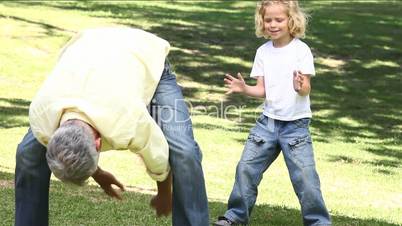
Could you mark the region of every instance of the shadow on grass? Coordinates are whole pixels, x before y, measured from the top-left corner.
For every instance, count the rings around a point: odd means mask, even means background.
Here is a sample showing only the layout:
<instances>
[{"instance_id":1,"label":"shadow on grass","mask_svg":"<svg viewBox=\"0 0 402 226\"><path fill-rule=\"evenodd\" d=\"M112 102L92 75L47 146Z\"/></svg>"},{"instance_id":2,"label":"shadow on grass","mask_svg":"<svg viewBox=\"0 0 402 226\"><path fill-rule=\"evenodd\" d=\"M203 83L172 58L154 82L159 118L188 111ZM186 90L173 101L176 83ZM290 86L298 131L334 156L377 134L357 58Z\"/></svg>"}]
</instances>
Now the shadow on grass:
<instances>
[{"instance_id":1,"label":"shadow on grass","mask_svg":"<svg viewBox=\"0 0 402 226\"><path fill-rule=\"evenodd\" d=\"M250 226L274 225L275 226L303 225L300 210L285 207L275 206L263 204L264 205L257 205L253 210L250 221ZM363 219L353 218L345 216L331 216L333 225L358 226L379 226L386 225L393 226L398 224L394 224L374 219ZM209 202L210 216L214 220L219 216L223 214L226 210L226 204L219 202Z\"/></svg>"},{"instance_id":2,"label":"shadow on grass","mask_svg":"<svg viewBox=\"0 0 402 226\"><path fill-rule=\"evenodd\" d=\"M16 99L0 98L0 129L5 128L24 127L29 126L29 123L27 118L28 116L30 101L22 99Z\"/></svg>"},{"instance_id":3,"label":"shadow on grass","mask_svg":"<svg viewBox=\"0 0 402 226\"><path fill-rule=\"evenodd\" d=\"M20 17L9 15L4 15L0 14L0 18L5 18L23 22L31 24L39 25L39 26L44 28L44 30L48 31L46 34L46 35L51 36L55 36L57 32L65 32L76 33L73 31L64 29L47 23L30 20L22 17Z\"/></svg>"},{"instance_id":4,"label":"shadow on grass","mask_svg":"<svg viewBox=\"0 0 402 226\"><path fill-rule=\"evenodd\" d=\"M249 62L253 60L257 43L244 40L252 38L253 28L253 14L254 6L249 4L245 7L236 7L233 2L201 2L177 2L171 3L179 6L188 7L193 6L200 7L200 9L189 10L177 8L165 8L160 6L161 4L150 3L118 2L120 3L106 2L66 2L62 3L52 2L26 2L10 3L16 7L37 6L46 6L64 10L78 10L89 14L94 17L102 17L116 19L123 25L141 28L141 24L136 23L136 19L145 18L151 22L155 22L160 25L151 27L148 31L156 34L168 40L177 50L172 50L169 57L175 66L176 70L184 77L200 83L215 85L221 84L225 72L232 71L239 71L248 72L250 68L234 63L228 63L215 57L239 57ZM53 29L52 24L48 23L45 28ZM181 20L188 23L182 25ZM243 40L241 44L237 40ZM193 64L199 64L194 68Z\"/></svg>"},{"instance_id":5,"label":"shadow on grass","mask_svg":"<svg viewBox=\"0 0 402 226\"><path fill-rule=\"evenodd\" d=\"M401 150L379 148L375 141L380 139L383 145L402 146L402 94L399 89L402 85L402 43L397 41L402 34L400 29L402 4L398 2L355 2L340 1L330 2L310 1L302 4L313 12L309 32L305 41L311 46L315 57L330 60L316 62L317 75L312 81L312 108L315 116L312 122L314 140L328 143L335 139L350 143L355 143L362 139L367 143L375 145L375 149L365 150L380 156L391 156L401 161ZM180 79L193 81L211 87L207 92L219 92L212 87L222 85L222 79L225 73L244 72L248 82L252 81L247 76L256 50L265 40L255 38L253 17L254 11L254 3L227 1L210 2L204 1L189 2L185 1L175 1L164 4L155 2L96 2L85 1L81 2L25 2L7 3L17 7L38 6L70 11L79 11L94 17L110 18L125 26L144 27L139 21L145 19L153 25L146 29L166 39L174 46L169 56ZM258 106L262 101L236 95L229 98L226 104L244 105L252 109ZM251 127L255 122L254 114L246 113L242 122L237 125L242 129ZM186 98L192 101L204 99L197 90L185 92ZM14 19L34 23L38 22L27 19L22 15L15 15ZM217 101L204 100L204 105L218 105ZM223 129L219 126L206 125L208 129ZM51 30L55 28L50 22L44 27ZM339 63L334 65L331 60ZM58 27L59 31L66 29Z\"/></svg>"},{"instance_id":6,"label":"shadow on grass","mask_svg":"<svg viewBox=\"0 0 402 226\"><path fill-rule=\"evenodd\" d=\"M337 67L330 63L317 63L316 67L324 72L313 79L312 107L315 112L330 110L330 113L316 116L312 124L317 130L316 137L324 142L329 142L337 131L345 142L355 143L357 137L365 139L369 142L376 139L382 139L384 144L394 145L402 144L402 119L401 115L402 107L400 88L402 84L402 44L396 40L401 34L401 30L397 28L402 22L397 13L402 7L400 2L355 3L343 1L344 2L335 2L314 11L310 35L307 41L320 57L334 59L341 64ZM384 149L372 153L382 156L389 156L389 152ZM402 153L395 152L391 155L400 160ZM360 12L355 12L356 6Z\"/></svg>"},{"instance_id":7,"label":"shadow on grass","mask_svg":"<svg viewBox=\"0 0 402 226\"><path fill-rule=\"evenodd\" d=\"M63 184L58 181L51 181L50 194L50 224L58 225L61 222L67 225L134 225L170 225L170 217L156 218L154 212L149 206L151 195L130 191L125 192L122 201L117 201L110 198L105 195L98 186L93 186L75 187ZM253 210L250 225L302 225L300 210L283 207L267 205L257 205ZM14 187L13 182L14 174L0 171L0 196L4 198L0 210L0 217L6 225L12 225L14 221ZM393 226L394 224L374 219L361 219L342 216L332 216L334 225L361 226L368 225L372 226L377 225L386 225ZM226 209L226 203L219 201L209 201L209 209L211 222L224 213Z\"/></svg>"},{"instance_id":8,"label":"shadow on grass","mask_svg":"<svg viewBox=\"0 0 402 226\"><path fill-rule=\"evenodd\" d=\"M355 166L361 164L365 164L374 166L374 170L375 168L377 172L387 175L391 175L396 173L392 170L398 170L401 166L401 162L396 160L387 160L389 159L375 160L368 161L366 160L362 160L358 158L354 158L343 155L331 155L328 159L329 162L333 162L345 164L352 164ZM387 168L385 169L382 168Z\"/></svg>"}]
</instances>

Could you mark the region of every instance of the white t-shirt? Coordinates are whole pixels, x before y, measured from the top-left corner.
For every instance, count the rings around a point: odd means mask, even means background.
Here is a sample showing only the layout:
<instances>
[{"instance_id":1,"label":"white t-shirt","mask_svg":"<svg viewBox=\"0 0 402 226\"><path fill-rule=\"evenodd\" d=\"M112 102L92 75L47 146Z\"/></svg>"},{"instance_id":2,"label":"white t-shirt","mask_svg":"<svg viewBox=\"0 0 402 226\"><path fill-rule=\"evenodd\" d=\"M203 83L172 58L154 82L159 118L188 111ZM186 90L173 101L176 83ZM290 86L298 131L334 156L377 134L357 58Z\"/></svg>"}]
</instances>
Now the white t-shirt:
<instances>
[{"instance_id":1,"label":"white t-shirt","mask_svg":"<svg viewBox=\"0 0 402 226\"><path fill-rule=\"evenodd\" d=\"M295 38L287 45L283 47L277 48L274 47L272 41L267 42L258 48L256 54L252 70L250 76L255 77L264 76L264 82L266 94L266 97L263 114L271 118L279 120L288 121L296 120L302 118L311 118L312 116L310 105L309 95L305 96L301 96L293 89L293 71L298 71L299 70L304 74L315 75L313 56L309 47L299 39Z\"/></svg>"}]
</instances>

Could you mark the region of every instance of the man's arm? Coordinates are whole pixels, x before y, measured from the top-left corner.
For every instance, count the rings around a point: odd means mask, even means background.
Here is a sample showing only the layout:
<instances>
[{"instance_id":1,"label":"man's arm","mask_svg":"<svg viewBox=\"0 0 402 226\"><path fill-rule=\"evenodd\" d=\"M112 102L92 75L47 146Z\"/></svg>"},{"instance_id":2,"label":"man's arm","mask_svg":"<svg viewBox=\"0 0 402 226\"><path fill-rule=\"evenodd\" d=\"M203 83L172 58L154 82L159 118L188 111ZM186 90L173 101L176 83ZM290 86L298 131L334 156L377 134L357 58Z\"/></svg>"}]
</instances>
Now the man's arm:
<instances>
[{"instance_id":1,"label":"man's arm","mask_svg":"<svg viewBox=\"0 0 402 226\"><path fill-rule=\"evenodd\" d=\"M105 192L106 194L110 196L121 200L122 199L120 194L117 190L112 187L113 184L119 187L121 191L125 191L123 184L120 183L114 176L114 175L108 172L103 170L98 166L97 170L95 172L92 176L94 180L98 183Z\"/></svg>"},{"instance_id":2,"label":"man's arm","mask_svg":"<svg viewBox=\"0 0 402 226\"><path fill-rule=\"evenodd\" d=\"M172 206L172 196L171 192L172 180L172 176L170 172L169 159L169 147L166 139L161 129L149 113L145 107L143 113L136 127L136 134L141 134L141 137L134 137L130 143L129 149L132 150L140 155L146 167L147 171L151 178L157 181L158 194L152 198L150 205L155 209L158 216L163 215L167 215L171 212Z\"/></svg>"},{"instance_id":3,"label":"man's arm","mask_svg":"<svg viewBox=\"0 0 402 226\"><path fill-rule=\"evenodd\" d=\"M158 191L157 195L153 197L150 204L156 211L157 216L161 216L162 215L166 216L169 215L172 209L172 190L171 192L172 186L172 176L170 172L168 176L164 181L160 182L158 180L157 185Z\"/></svg>"}]
</instances>

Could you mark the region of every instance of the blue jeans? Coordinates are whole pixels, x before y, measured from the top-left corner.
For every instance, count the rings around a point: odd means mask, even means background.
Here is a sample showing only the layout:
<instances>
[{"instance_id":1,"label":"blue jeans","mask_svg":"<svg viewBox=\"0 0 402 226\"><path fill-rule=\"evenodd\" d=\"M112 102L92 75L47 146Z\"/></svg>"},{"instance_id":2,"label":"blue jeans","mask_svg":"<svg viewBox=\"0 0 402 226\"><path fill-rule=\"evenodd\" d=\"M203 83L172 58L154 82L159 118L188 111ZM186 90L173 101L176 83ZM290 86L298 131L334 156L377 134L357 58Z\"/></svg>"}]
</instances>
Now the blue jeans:
<instances>
[{"instance_id":1,"label":"blue jeans","mask_svg":"<svg viewBox=\"0 0 402 226\"><path fill-rule=\"evenodd\" d=\"M51 172L47 164L45 154L47 148L40 144L33 135L30 128L21 143L17 146L15 177L15 226L48 225L48 210L49 188L49 184Z\"/></svg>"},{"instance_id":2,"label":"blue jeans","mask_svg":"<svg viewBox=\"0 0 402 226\"><path fill-rule=\"evenodd\" d=\"M193 133L192 124L187 106L184 100L181 89L177 84L175 76L171 71L169 63L166 62L164 71L153 98L150 106L151 114L162 130L166 138L169 145L169 158L173 180L173 199L172 222L173 226L209 226L209 221L208 204L203 173L201 164L202 154L198 145L194 138Z\"/></svg>"},{"instance_id":3,"label":"blue jeans","mask_svg":"<svg viewBox=\"0 0 402 226\"><path fill-rule=\"evenodd\" d=\"M159 84L156 90L150 107L151 113L154 118L159 124L169 144L170 150L170 161L173 178L173 206L172 217L173 225L178 226L188 225L201 226L207 226L209 221L208 208L208 202L206 194L204 178L201 163L201 152L193 136L192 127L187 108L184 101L180 87L177 85L175 77L171 70L167 62ZM15 225L19 226L36 225L44 226L48 225L49 182L51 172L49 169L45 156L46 148L37 141L29 129L22 141L18 146L16 157L15 184L15 203L16 207L15 216Z\"/></svg>"},{"instance_id":4,"label":"blue jeans","mask_svg":"<svg viewBox=\"0 0 402 226\"><path fill-rule=\"evenodd\" d=\"M257 188L263 176L263 174L282 151L294 190L300 202L304 225L330 225L331 221L323 199L320 188L320 181L315 166L311 137L308 129L309 125L310 119L306 118L293 121L283 121L271 119L262 114L258 119L256 125L250 133L240 160L237 166L234 186L228 202L228 209L224 216L230 220L243 224L247 224L252 210L255 203L258 192Z\"/></svg>"}]
</instances>

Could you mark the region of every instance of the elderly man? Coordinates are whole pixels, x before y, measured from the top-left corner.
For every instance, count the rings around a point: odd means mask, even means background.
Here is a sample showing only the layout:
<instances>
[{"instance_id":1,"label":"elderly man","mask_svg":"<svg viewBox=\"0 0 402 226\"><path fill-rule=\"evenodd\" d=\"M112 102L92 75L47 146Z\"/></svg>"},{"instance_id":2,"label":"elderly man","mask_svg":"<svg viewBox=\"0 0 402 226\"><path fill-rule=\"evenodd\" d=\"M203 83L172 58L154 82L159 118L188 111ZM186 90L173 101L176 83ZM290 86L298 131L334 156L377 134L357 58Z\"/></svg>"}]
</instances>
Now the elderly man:
<instances>
[{"instance_id":1,"label":"elderly man","mask_svg":"<svg viewBox=\"0 0 402 226\"><path fill-rule=\"evenodd\" d=\"M208 225L208 205L201 163L201 153L193 136L191 120L180 89L166 59L170 47L168 42L143 30L121 27L90 29L81 33L64 48L54 69L33 100L29 110L30 128L16 150L15 197L16 204L15 225L48 225L48 207L49 183L51 172L62 181L81 185L91 176L109 196L121 198L120 193L113 188L112 183L124 191L123 185L110 173L101 169L98 165L99 151L128 149L140 155L147 169L147 173L157 182L158 193L151 201L151 205L156 211L157 215L168 215L172 209L172 225ZM173 185L173 205L172 198L171 185Z\"/></svg>"}]
</instances>

